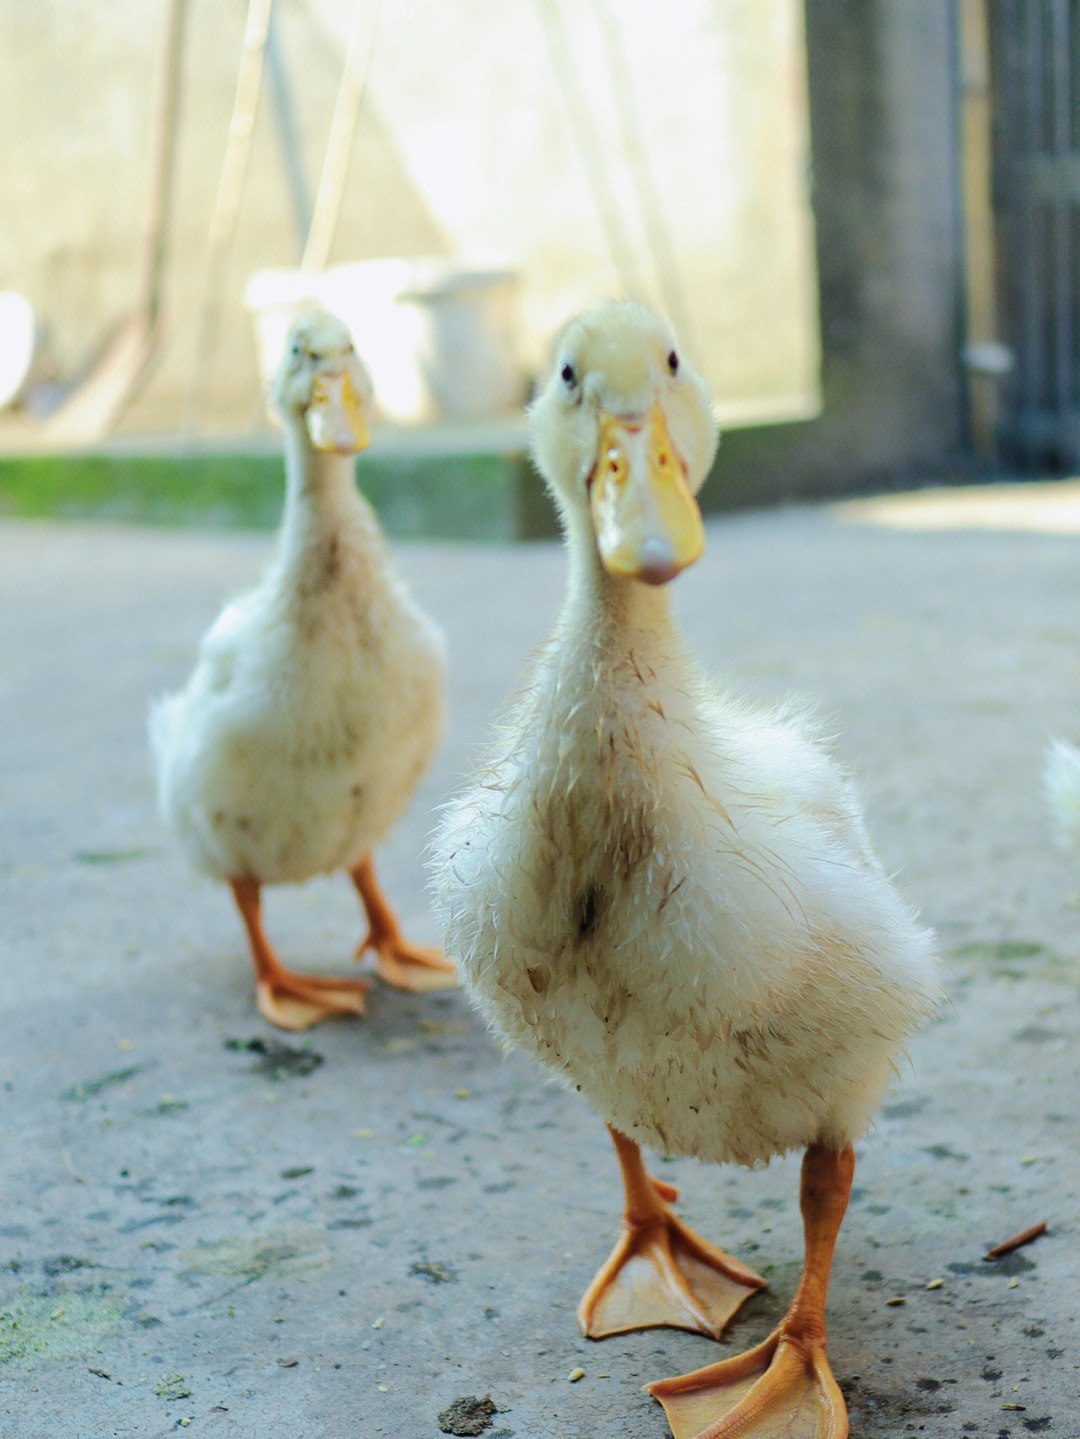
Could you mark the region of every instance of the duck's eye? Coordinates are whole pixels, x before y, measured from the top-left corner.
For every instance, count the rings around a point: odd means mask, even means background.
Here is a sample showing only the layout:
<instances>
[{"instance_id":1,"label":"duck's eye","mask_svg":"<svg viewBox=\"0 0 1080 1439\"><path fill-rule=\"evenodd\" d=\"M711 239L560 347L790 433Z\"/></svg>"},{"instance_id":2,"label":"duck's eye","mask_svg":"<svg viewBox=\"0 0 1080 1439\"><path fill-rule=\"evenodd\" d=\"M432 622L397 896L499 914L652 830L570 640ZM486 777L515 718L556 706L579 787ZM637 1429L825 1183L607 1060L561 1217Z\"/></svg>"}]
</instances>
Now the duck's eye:
<instances>
[{"instance_id":1,"label":"duck's eye","mask_svg":"<svg viewBox=\"0 0 1080 1439\"><path fill-rule=\"evenodd\" d=\"M667 358L667 362L670 373L674 375L678 372L679 364L679 358L675 350L671 349Z\"/></svg>"},{"instance_id":2,"label":"duck's eye","mask_svg":"<svg viewBox=\"0 0 1080 1439\"><path fill-rule=\"evenodd\" d=\"M576 374L571 364L565 363L560 372L561 378L569 388L573 388L576 383Z\"/></svg>"}]
</instances>

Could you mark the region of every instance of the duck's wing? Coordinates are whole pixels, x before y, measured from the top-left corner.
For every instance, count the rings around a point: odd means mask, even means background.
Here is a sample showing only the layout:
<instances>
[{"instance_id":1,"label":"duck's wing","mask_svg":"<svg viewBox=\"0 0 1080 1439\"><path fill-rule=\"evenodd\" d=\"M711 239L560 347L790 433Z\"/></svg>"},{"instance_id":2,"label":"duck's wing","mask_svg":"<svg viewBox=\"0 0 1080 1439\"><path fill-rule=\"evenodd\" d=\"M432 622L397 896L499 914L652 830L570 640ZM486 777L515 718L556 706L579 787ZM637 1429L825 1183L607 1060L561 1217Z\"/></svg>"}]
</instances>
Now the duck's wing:
<instances>
[{"instance_id":1,"label":"duck's wing","mask_svg":"<svg viewBox=\"0 0 1080 1439\"><path fill-rule=\"evenodd\" d=\"M252 642L260 626L260 593L252 590L227 603L200 642L197 669L203 671L201 677L202 683L207 689L220 690L227 688L235 672L237 658L243 648Z\"/></svg>"},{"instance_id":2,"label":"duck's wing","mask_svg":"<svg viewBox=\"0 0 1080 1439\"><path fill-rule=\"evenodd\" d=\"M203 710L211 698L224 696L234 683L238 670L238 658L245 645L250 642L260 609L257 591L250 591L229 602L200 640L196 663L184 687L151 702L148 718L150 748L159 772L173 754L183 732L190 727L192 716Z\"/></svg>"}]
</instances>

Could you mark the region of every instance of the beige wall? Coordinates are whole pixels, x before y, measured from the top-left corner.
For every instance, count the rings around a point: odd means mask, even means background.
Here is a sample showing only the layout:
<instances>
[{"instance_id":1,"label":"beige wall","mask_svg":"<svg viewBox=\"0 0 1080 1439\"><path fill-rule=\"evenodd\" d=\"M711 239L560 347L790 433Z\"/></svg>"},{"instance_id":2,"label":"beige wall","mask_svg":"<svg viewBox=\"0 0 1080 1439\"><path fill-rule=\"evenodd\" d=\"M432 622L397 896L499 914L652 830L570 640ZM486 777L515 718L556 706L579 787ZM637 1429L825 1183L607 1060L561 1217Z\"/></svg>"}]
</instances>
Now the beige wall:
<instances>
[{"instance_id":1,"label":"beige wall","mask_svg":"<svg viewBox=\"0 0 1080 1439\"><path fill-rule=\"evenodd\" d=\"M807 184L808 140L801 0L682 0L658 18L654 0L565 0L382 0L374 34L369 88L331 261L443 254L466 266L496 258L523 276L521 350L528 367L539 364L552 330L567 314L601 295L633 291L669 309L704 366L727 421L813 414L819 397L816 286ZM0 0L0 286L26 293L42 318L59 374L72 377L136 300L136 261L149 193L150 137L166 0ZM191 0L184 56L184 89L167 289L168 332L157 366L120 425L125 433L180 429L197 362L207 373L208 410L194 420L207 431L246 431L262 423L252 328L241 297L254 271L295 264L300 250L273 116L264 89L236 240L224 277L219 345L212 356L198 356L207 234L224 151L244 19L241 0ZM309 185L317 182L347 36L341 0L280 0L277 17Z\"/></svg>"},{"instance_id":2,"label":"beige wall","mask_svg":"<svg viewBox=\"0 0 1080 1439\"><path fill-rule=\"evenodd\" d=\"M532 364L543 362L551 332L575 310L611 293L633 293L666 309L711 381L721 413L733 420L813 414L817 406L816 287L808 190L809 145L801 0L684 0L659 8L653 0L384 0L374 29L371 91L376 108L395 137L409 173L459 257L507 259L524 274L525 353ZM345 33L337 0L310 0L329 32Z\"/></svg>"}]
</instances>

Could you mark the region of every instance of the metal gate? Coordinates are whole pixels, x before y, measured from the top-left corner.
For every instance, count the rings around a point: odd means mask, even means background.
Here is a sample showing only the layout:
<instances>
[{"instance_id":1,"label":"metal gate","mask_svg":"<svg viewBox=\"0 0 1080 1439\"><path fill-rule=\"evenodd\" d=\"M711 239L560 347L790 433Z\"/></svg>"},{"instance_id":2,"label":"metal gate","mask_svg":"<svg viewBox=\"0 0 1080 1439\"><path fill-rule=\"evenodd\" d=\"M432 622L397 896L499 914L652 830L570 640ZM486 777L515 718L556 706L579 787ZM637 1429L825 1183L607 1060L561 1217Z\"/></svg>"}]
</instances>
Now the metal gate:
<instances>
[{"instance_id":1,"label":"metal gate","mask_svg":"<svg viewBox=\"0 0 1080 1439\"><path fill-rule=\"evenodd\" d=\"M1022 469L1065 470L1080 464L1080 38L1080 0L989 0L988 13L993 89L993 174L999 332L1013 359L1000 387L999 438L1001 459Z\"/></svg>"}]
</instances>

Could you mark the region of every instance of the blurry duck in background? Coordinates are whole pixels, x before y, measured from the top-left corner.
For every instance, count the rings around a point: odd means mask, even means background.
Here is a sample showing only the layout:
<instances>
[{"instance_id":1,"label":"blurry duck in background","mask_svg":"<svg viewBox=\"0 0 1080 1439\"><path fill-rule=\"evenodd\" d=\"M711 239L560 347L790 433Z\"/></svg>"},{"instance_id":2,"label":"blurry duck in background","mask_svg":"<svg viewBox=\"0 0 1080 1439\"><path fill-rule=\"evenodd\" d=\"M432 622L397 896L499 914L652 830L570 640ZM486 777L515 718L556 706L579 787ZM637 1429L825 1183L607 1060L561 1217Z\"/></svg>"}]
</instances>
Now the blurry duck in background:
<instances>
[{"instance_id":1,"label":"blurry duck in background","mask_svg":"<svg viewBox=\"0 0 1080 1439\"><path fill-rule=\"evenodd\" d=\"M368 980L297 974L280 964L262 928L260 887L343 870L353 878L370 926L361 950L374 949L380 976L397 987L419 991L455 983L454 966L437 951L407 943L375 879L371 853L400 815L439 745L444 727L445 650L441 634L415 604L397 574L374 514L354 485L354 454L367 445L372 388L344 324L324 311L304 313L291 327L271 395L286 431L286 498L275 554L260 585L228 604L201 642L197 664L185 688L151 707L150 730L161 812L193 867L229 884L247 930L255 971L258 1009L269 1022L298 1030L334 1014L362 1015Z\"/></svg>"},{"instance_id":2,"label":"blurry duck in background","mask_svg":"<svg viewBox=\"0 0 1080 1439\"><path fill-rule=\"evenodd\" d=\"M1065 741L1053 740L1045 752L1043 775L1044 788L1055 832L1055 837L1061 848L1075 857L1080 857L1080 751Z\"/></svg>"},{"instance_id":3,"label":"blurry duck in background","mask_svg":"<svg viewBox=\"0 0 1080 1439\"><path fill-rule=\"evenodd\" d=\"M740 1357L652 1386L678 1436L839 1439L848 1432L845 1406L825 1356L825 1299L834 1243L847 1206L854 1165L852 1143L869 1125L906 1036L933 1012L939 994L932 941L886 879L868 844L853 786L795 718L752 712L705 682L671 616L667 582L700 555L705 535L695 495L710 466L717 438L705 385L680 356L667 325L637 303L610 303L570 323L558 341L554 365L531 411L533 452L562 514L570 576L561 614L524 694L510 710L475 786L447 810L434 844L432 883L448 946L479 1008L509 1043L522 1046L583 1093L609 1124L627 1196L622 1240L581 1301L579 1317L589 1335L669 1323L714 1334L763 1280L680 1225L668 1206L675 1192L647 1176L638 1147L751 1166L803 1147L804 1271L791 1307L767 1341Z\"/></svg>"}]
</instances>

